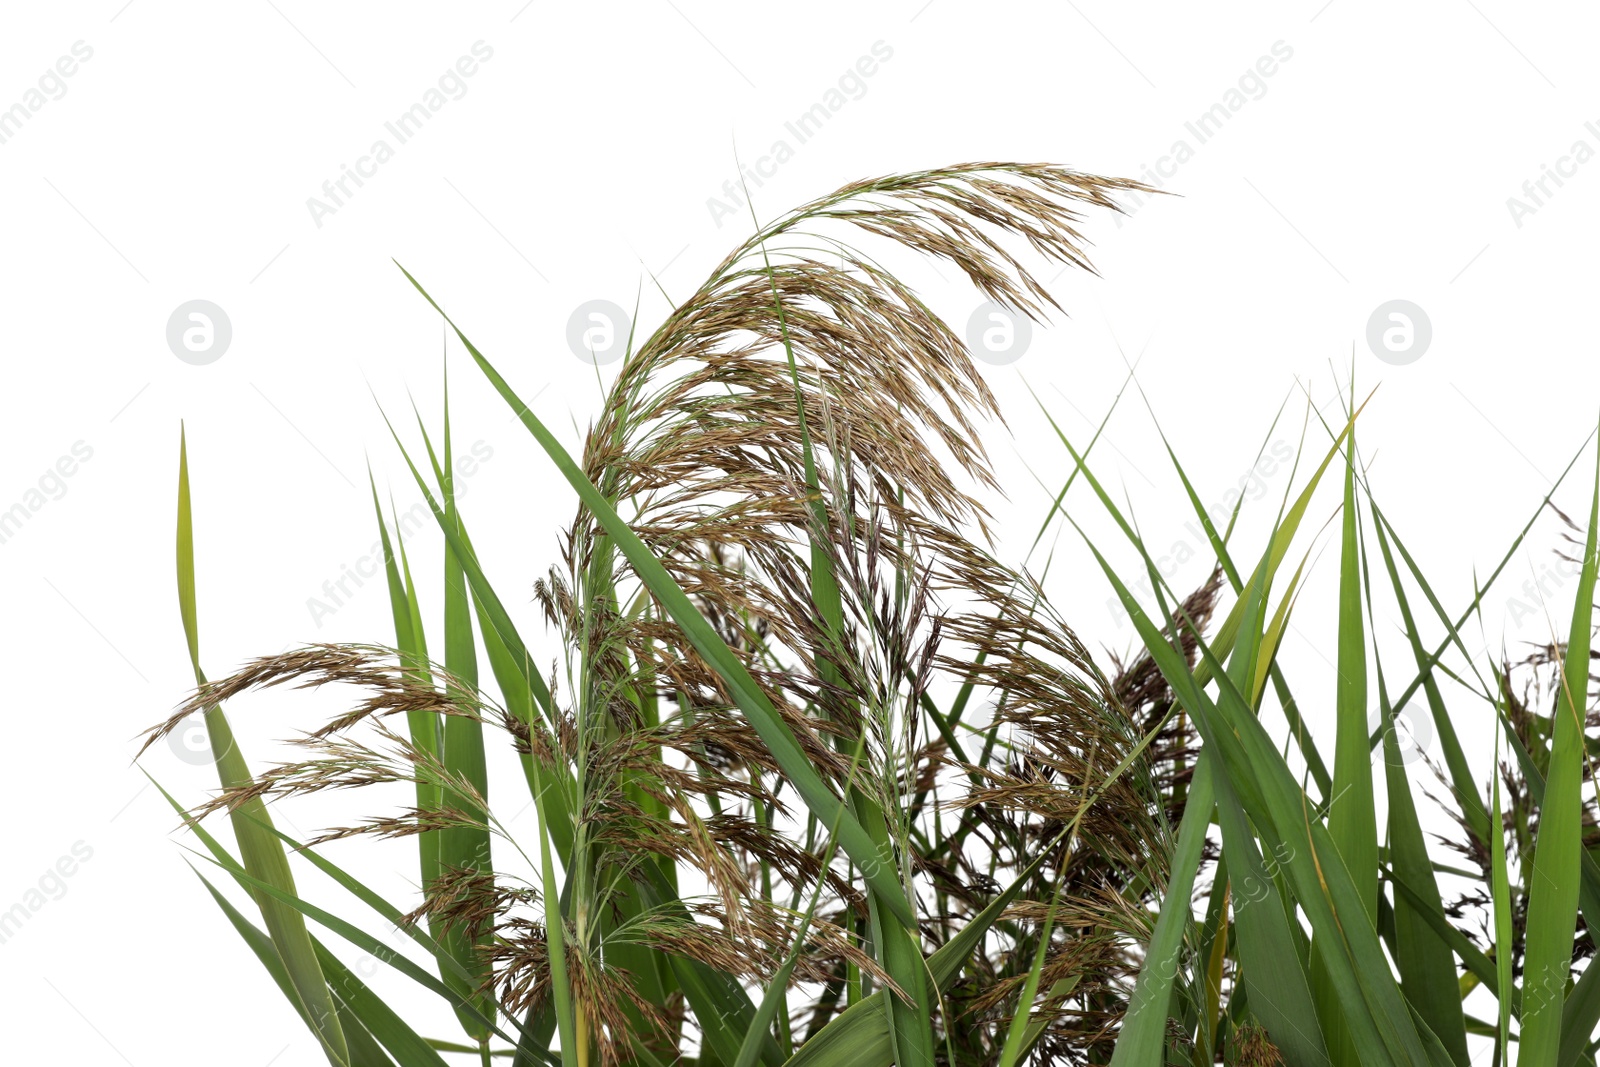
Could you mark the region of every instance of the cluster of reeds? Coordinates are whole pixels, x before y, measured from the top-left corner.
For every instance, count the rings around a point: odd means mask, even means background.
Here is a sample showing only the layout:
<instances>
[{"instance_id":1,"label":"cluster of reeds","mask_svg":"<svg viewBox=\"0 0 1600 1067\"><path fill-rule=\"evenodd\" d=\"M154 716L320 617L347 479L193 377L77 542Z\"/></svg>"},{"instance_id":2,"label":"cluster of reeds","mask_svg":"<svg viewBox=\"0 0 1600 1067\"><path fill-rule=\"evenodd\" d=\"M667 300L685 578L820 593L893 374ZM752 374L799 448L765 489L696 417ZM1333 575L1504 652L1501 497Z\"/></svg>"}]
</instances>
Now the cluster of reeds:
<instances>
[{"instance_id":1,"label":"cluster of reeds","mask_svg":"<svg viewBox=\"0 0 1600 1067\"><path fill-rule=\"evenodd\" d=\"M624 361L575 457L453 322L449 328L574 490L579 506L533 590L496 589L478 557L453 486L450 418L401 452L444 537L443 603L422 604L399 531L374 496L394 629L367 645L315 646L261 659L214 683L200 671L187 462L180 455L177 584L198 689L147 741L203 715L223 788L206 802L174 808L259 913L260 925L207 879L206 886L336 1065L437 1065L458 1054L523 1064L856 1067L1059 1063L1466 1064L1469 1033L1542 1067L1591 1062L1600 980L1572 966L1594 949L1577 909L1600 903L1600 871L1585 850L1589 615L1595 575L1594 514L1586 530L1570 639L1522 668L1545 683L1531 691L1506 663L1475 678L1510 755L1497 774L1467 764L1442 693L1470 682L1461 616L1449 616L1367 490L1354 442L1355 410L1303 454L1322 458L1284 505L1260 560L1244 570L1190 488L1217 563L1208 582L1175 596L1074 442L1057 512L1075 482L1096 496L1147 562L1155 603L1141 606L1125 577L1104 567L1144 646L1124 664L1098 665L1031 574L994 557L981 495L996 489L981 435L1000 415L961 338L861 245L886 241L956 265L986 297L1032 316L1055 304L1024 264L1027 256L1087 268L1081 217L1138 185L1049 166L981 163L855 183L759 228ZM1342 472L1337 692L1293 691L1276 658L1305 571L1280 576L1328 471ZM300 739L304 757L252 773L232 737L223 704L254 689L331 684L349 689L353 707ZM1430 706L1465 868L1428 850L1391 721L1419 690ZM416 801L301 843L275 828L271 805L304 794L401 783ZM462 1034L424 1037L333 951L343 941L447 1001ZM325 842L364 837L418 850L419 899L387 900L327 858ZM1374 590L1388 590L1402 610L1416 663L1391 687L1371 638ZM298 893L290 860L316 868L349 893L349 917ZM488 782L486 744L513 747L523 780ZM1304 719L1325 706L1337 738L1331 772ZM530 637L540 624L560 640L554 667L535 663ZM537 834L512 834L501 812L532 800ZM1500 1017L1478 1020L1462 1004L1482 989ZM403 930L416 951L398 953L375 931ZM530 882L505 873L508 854L530 861ZM232 847L207 827L227 818Z\"/></svg>"}]
</instances>

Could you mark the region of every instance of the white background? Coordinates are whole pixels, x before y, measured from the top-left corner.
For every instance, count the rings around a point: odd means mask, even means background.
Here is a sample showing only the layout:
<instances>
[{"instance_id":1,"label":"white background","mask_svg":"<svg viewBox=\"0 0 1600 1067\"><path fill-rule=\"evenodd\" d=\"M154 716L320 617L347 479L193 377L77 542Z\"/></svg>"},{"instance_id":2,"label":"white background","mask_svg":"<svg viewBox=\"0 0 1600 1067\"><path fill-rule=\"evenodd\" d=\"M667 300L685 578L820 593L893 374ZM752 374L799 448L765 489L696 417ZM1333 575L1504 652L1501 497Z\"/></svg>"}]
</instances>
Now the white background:
<instances>
[{"instance_id":1,"label":"white background","mask_svg":"<svg viewBox=\"0 0 1600 1067\"><path fill-rule=\"evenodd\" d=\"M81 40L93 54L0 148L0 306L6 310L0 510L22 502L77 441L93 451L0 548L0 646L5 654L7 819L0 910L22 901L77 841L93 853L0 949L0 1002L9 1062L288 1065L322 1063L313 1043L185 867L174 817L132 761L135 733L167 714L190 682L174 595L172 549L178 429L186 420L195 497L202 654L211 674L305 640L390 640L386 595L370 584L320 620L307 605L375 540L364 463L406 508L416 497L372 397L415 439L406 391L438 426L439 321L389 261L404 262L569 442L597 408L596 372L567 349L567 316L591 298L634 307L645 330L666 314L650 274L675 298L685 295L751 227L744 209L718 223L706 202L777 140L879 41L893 54L754 195L762 219L859 177L977 159L1061 162L1102 174L1138 176L1184 138L1196 151L1164 184L1173 192L1122 222L1089 221L1100 279L1066 273L1053 286L1067 311L1013 365L984 367L1008 417L987 438L1009 500L996 502L1002 559L1020 562L1068 463L1029 390L1082 445L1124 381L1126 355L1208 502L1238 484L1286 396L1278 437L1295 444L1308 395L1331 416L1353 365L1358 393L1377 387L1360 432L1377 493L1452 610L1459 611L1596 423L1593 244L1600 162L1583 165L1519 224L1506 202L1583 140L1600 149L1592 7L1459 0L1396 5L1357 0L1232 5L932 3L764 5L657 0L603 6L514 1L443 5L112 1L7 6L0 46L0 109L18 103ZM463 507L491 574L535 630L526 591L553 562L573 498L452 344L458 454L480 440L493 456L472 474ZM1188 512L1141 403L1129 392L1094 457L1103 479L1126 488L1152 545L1182 541ZM319 226L306 202L357 160L479 40L493 53L421 130ZM1288 646L1309 715L1327 728L1333 553L1321 556ZM1068 535L1049 574L1057 605L1095 648L1126 649L1133 632L1105 608L1109 590ZM242 700L233 713L247 755L258 767L336 706L320 696ZM1487 607L1483 639L1511 646L1549 633L1541 613L1504 623L1507 600L1558 544L1558 525L1543 519ZM1410 366L1380 363L1363 340L1372 309L1396 297L1416 302L1432 320L1432 346ZM165 341L168 315L192 298L216 302L232 321L231 347L205 367L178 360ZM1281 41L1293 53L1206 144L1185 131ZM214 782L161 744L142 764L191 802ZM911 279L958 326L978 304L972 292L923 269ZM415 862L401 844L377 859L334 853L398 895ZM1488 715L1460 702L1470 755L1487 774ZM1249 556L1286 483L1248 506L1240 544ZM421 534L411 556L436 612L437 535ZM1569 514L1585 514L1592 452L1555 498ZM1094 502L1075 489L1070 503L1099 532ZM1183 589L1204 577L1198 559L1171 579Z\"/></svg>"}]
</instances>

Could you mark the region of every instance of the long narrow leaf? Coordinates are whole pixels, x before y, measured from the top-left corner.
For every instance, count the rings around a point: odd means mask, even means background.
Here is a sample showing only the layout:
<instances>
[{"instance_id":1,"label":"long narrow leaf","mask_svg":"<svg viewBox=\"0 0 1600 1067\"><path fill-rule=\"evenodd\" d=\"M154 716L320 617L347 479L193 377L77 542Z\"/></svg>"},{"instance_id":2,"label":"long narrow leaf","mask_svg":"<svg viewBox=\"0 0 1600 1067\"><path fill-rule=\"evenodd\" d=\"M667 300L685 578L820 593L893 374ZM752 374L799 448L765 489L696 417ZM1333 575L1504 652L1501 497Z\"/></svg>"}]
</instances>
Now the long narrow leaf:
<instances>
[{"instance_id":1,"label":"long narrow leaf","mask_svg":"<svg viewBox=\"0 0 1600 1067\"><path fill-rule=\"evenodd\" d=\"M337 1065L348 1063L349 1053L337 1016L337 1010L301 914L259 893L256 898L266 926L312 1028L331 1062ZM283 846L265 828L271 821L263 801L253 797L230 813L245 869L265 885L293 895L294 881ZM181 433L177 517L177 579L181 617L196 683L203 688L206 684L199 653L193 529L185 434ZM214 703L205 709L204 721L222 789L245 788L253 779L223 709Z\"/></svg>"},{"instance_id":2,"label":"long narrow leaf","mask_svg":"<svg viewBox=\"0 0 1600 1067\"><path fill-rule=\"evenodd\" d=\"M1577 918L1583 826L1582 769L1585 742L1582 717L1586 708L1596 565L1596 535L1600 522L1600 466L1599 462L1559 692L1553 716L1551 749L1529 886L1521 1040L1519 1067L1557 1067L1562 1013L1571 966L1573 932Z\"/></svg>"}]
</instances>

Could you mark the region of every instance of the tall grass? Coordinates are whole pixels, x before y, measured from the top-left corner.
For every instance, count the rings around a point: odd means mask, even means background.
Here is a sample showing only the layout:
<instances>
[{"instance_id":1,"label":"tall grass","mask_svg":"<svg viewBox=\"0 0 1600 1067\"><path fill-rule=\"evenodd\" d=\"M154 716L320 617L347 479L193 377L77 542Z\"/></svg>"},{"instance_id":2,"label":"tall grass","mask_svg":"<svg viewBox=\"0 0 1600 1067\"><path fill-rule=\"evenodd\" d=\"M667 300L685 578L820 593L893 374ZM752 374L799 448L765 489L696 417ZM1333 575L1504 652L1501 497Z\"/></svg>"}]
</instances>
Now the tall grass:
<instances>
[{"instance_id":1,"label":"tall grass","mask_svg":"<svg viewBox=\"0 0 1600 1067\"><path fill-rule=\"evenodd\" d=\"M1370 494L1355 443L1356 411L1303 454L1320 462L1283 506L1261 558L1243 571L1171 454L1217 560L1209 581L1175 596L1093 471L1093 441L1069 442L1057 522L1103 508L1144 558L1157 597L1145 607L1092 544L1144 645L1127 663L1100 667L1030 573L994 557L982 495L997 488L982 442L999 413L962 340L868 249L892 243L957 266L984 296L1035 317L1053 304L1024 258L1089 268L1079 224L1135 184L1042 165L974 164L855 183L760 227L623 362L577 455L570 452L448 315L449 329L571 487L577 504L549 573L530 590L495 586L452 484L450 415L392 436L443 537L443 602L424 604L400 530L373 488L394 628L365 645L317 645L255 660L215 683L201 674L186 450L179 449L179 598L199 688L148 741L203 713L218 757L220 792L179 811L214 863L205 886L335 1064L439 1065L462 1055L527 1064L739 1067L1058 1063L1466 1063L1469 1033L1522 1045L1526 1064L1589 1063L1600 979L1568 980L1571 960L1592 948L1576 914L1600 899L1600 872L1582 847L1595 517L1591 513L1570 639L1539 662L1473 676L1515 757L1496 773L1469 765L1442 698L1470 669L1445 666L1471 613L1449 616ZM1276 656L1306 570L1282 574L1328 513L1339 515L1338 685L1327 695L1293 690ZM252 689L334 684L352 707L303 738L304 756L251 774L222 709ZM1430 703L1467 866L1446 866L1427 846L1391 723L1418 690ZM297 842L272 825L272 804L323 791L400 785L415 803ZM346 838L417 851L418 899L389 900L334 863L322 846ZM338 955L353 945L449 1005L458 1033L402 1016ZM1377 660L1373 600L1387 592L1400 606L1414 662L1398 687ZM291 859L341 887L340 902L312 903L295 889ZM1335 718L1331 772L1295 697ZM1564 662L1547 711L1514 680ZM521 781L489 781L487 751L503 743L518 754ZM1499 997L1498 1022L1463 1010L1476 989ZM539 626L559 643L553 669L535 662ZM533 804L536 831L513 834L506 813ZM261 920L216 886L227 875ZM398 953L382 936L398 928L415 948ZM226 812L232 847L209 828ZM1489 947L1469 921L1490 914Z\"/></svg>"},{"instance_id":2,"label":"tall grass","mask_svg":"<svg viewBox=\"0 0 1600 1067\"><path fill-rule=\"evenodd\" d=\"M1585 785L1593 707L1590 673L1600 476L1597 466L1588 519L1569 558L1578 578L1567 637L1520 664L1476 661L1461 635L1533 524L1527 525L1463 612L1449 614L1364 479L1351 413L1297 499L1286 499L1268 546L1246 577L1192 491L1188 495L1237 598L1222 628L1206 639L1189 623L1137 534L1069 442L1078 468L1142 559L1157 593L1154 614L1142 608L1096 548L1094 554L1203 741L1166 892L1112 1062L1121 1065L1173 1063L1470 1064L1469 1035L1493 1039L1493 1062L1550 1067L1594 1062L1593 1034L1600 1019L1600 971L1574 966L1594 953L1588 924L1600 879L1590 851L1595 797ZM1330 469L1341 475L1335 685L1319 700L1334 711L1332 772L1302 716L1318 697L1290 685L1275 656L1298 595L1299 570L1284 584L1279 574L1317 484ZM1395 715L1421 692L1438 748L1423 752L1459 834L1429 851ZM1213 819L1222 839L1200 921L1191 909L1192 879L1176 877L1196 861ZM1386 666L1371 635L1383 622L1374 605L1384 596L1403 621L1410 662ZM1511 757L1475 768L1468 764L1457 726L1494 725ZM1169 639L1174 626L1196 631L1201 661L1191 665ZM1478 1018L1466 1006L1479 988L1498 1004L1495 1019ZM1273 736L1264 715L1273 707L1284 720ZM1445 692L1467 693L1467 707L1446 705ZM1386 825L1377 818L1378 795L1386 797Z\"/></svg>"}]
</instances>

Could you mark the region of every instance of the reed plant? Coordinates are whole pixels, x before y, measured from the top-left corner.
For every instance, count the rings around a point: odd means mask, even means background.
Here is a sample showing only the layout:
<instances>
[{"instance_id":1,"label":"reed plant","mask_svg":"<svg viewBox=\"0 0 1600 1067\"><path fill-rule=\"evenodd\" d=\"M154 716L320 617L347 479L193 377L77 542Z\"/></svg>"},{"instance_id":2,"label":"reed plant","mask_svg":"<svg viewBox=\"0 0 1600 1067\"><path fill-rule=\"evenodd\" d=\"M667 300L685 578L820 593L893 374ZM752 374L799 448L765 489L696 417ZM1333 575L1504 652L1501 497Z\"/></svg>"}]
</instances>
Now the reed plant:
<instances>
[{"instance_id":1,"label":"reed plant","mask_svg":"<svg viewBox=\"0 0 1600 1067\"><path fill-rule=\"evenodd\" d=\"M200 880L335 1064L415 1067L467 1056L526 1065L669 1067L1234 1063L1467 1065L1470 1034L1539 1067L1592 1063L1600 979L1572 966L1593 950L1582 915L1600 906L1600 871L1589 854L1589 677L1596 515L1580 531L1571 633L1528 663L1475 666L1460 635L1505 562L1464 612L1449 614L1372 496L1355 443L1356 404L1329 426L1308 405L1299 478L1257 559L1235 563L1232 520L1219 530L1168 448L1217 564L1196 590L1169 590L1127 516L1094 474L1093 445L1059 432L1065 474L1049 521L1073 529L1085 507L1108 513L1142 558L1152 598L1090 546L1141 637L1137 654L1098 663L1026 568L996 558L984 496L999 491L983 442L1001 415L961 338L882 262L883 245L954 264L985 298L1036 318L1056 304L1028 267L1037 260L1088 269L1083 218L1142 186L1053 166L977 163L854 183L757 228L647 337L634 340L576 454L407 273L574 492L574 518L550 543L553 566L529 591L494 584L454 487L448 386L439 423L391 433L442 534L442 603L423 603L399 524L372 492L394 625L365 645L317 645L256 659L216 682L202 673L186 444L179 448L178 599L198 688L145 743L199 714L209 732L221 789L197 803L168 798L205 851ZM1294 689L1277 654L1301 588L1320 507L1339 529L1337 685L1328 693ZM223 709L254 689L326 685L348 695L349 710L302 736L300 757L251 771ZM1428 846L1392 722L1418 692L1432 715L1455 857ZM301 842L274 825L273 806L321 791L403 787L410 802ZM334 862L326 845L349 839L416 851L417 898L386 898ZM1477 689L1480 721L1504 726L1496 768L1468 762L1444 694ZM457 1034L403 1015L377 986L404 978L448 1004ZM1412 661L1386 675L1373 634L1382 595L1402 611ZM520 779L489 781L489 745L515 751ZM295 868L340 888L337 904L302 897ZM370 986L346 961L353 948L395 972ZM1308 725L1324 707L1335 729L1331 766ZM532 803L536 830L513 833L507 813ZM1499 1010L1483 1019L1463 1007L1475 995ZM554 638L553 665L533 651Z\"/></svg>"}]
</instances>

